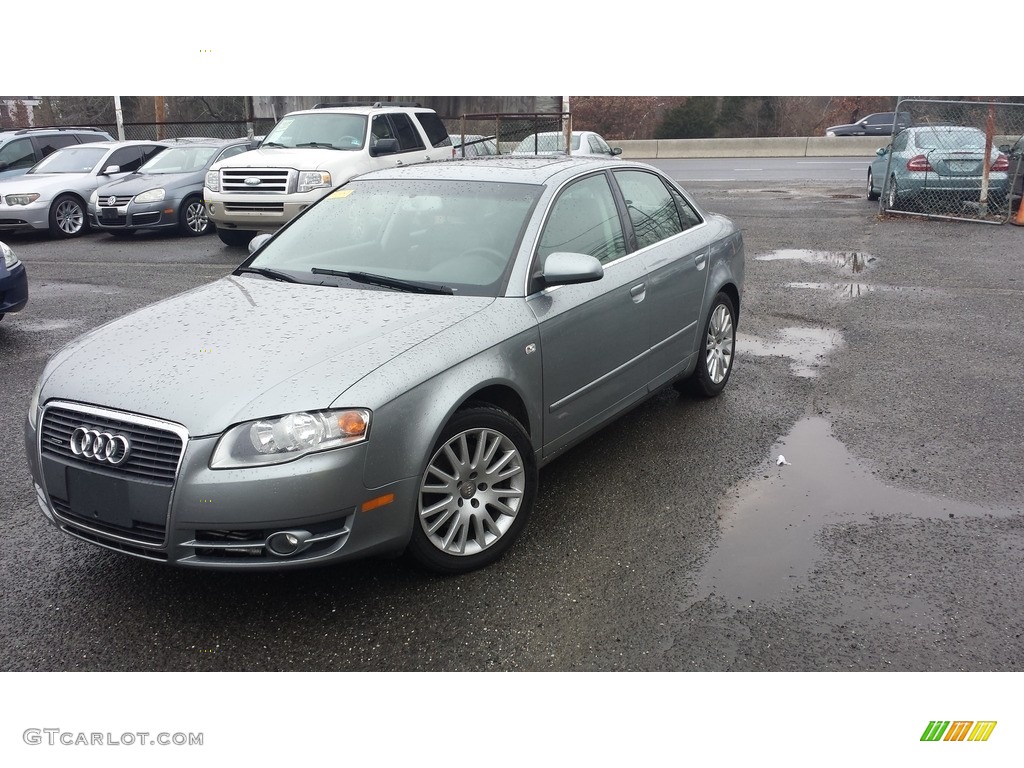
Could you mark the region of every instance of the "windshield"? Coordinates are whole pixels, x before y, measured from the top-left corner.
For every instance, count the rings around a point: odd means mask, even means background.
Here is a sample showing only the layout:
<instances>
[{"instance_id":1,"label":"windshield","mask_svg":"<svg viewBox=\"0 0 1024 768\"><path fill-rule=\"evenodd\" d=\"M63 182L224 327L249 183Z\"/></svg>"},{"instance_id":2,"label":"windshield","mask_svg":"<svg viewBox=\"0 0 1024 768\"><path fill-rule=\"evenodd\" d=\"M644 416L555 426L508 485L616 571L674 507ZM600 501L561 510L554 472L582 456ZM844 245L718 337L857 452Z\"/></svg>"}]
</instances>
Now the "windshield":
<instances>
[{"instance_id":1,"label":"windshield","mask_svg":"<svg viewBox=\"0 0 1024 768\"><path fill-rule=\"evenodd\" d=\"M356 150L362 147L365 139L367 119L365 115L353 114L318 113L305 113L284 117L265 138L261 146L274 146L290 148L301 147L322 147L343 150Z\"/></svg>"},{"instance_id":2,"label":"windshield","mask_svg":"<svg viewBox=\"0 0 1024 768\"><path fill-rule=\"evenodd\" d=\"M157 174L183 173L202 171L209 165L220 147L202 147L174 147L165 150L139 168L138 173Z\"/></svg>"},{"instance_id":3,"label":"windshield","mask_svg":"<svg viewBox=\"0 0 1024 768\"><path fill-rule=\"evenodd\" d=\"M543 187L533 185L452 180L356 180L335 191L304 213L267 245L249 266L279 271L304 282L350 284L342 279L313 274L312 269L368 274L449 289L456 294L496 296L503 283L527 221Z\"/></svg>"},{"instance_id":4,"label":"windshield","mask_svg":"<svg viewBox=\"0 0 1024 768\"><path fill-rule=\"evenodd\" d=\"M52 153L35 165L28 173L34 174L43 173L90 173L110 150L106 147L93 147L79 146L63 148Z\"/></svg>"},{"instance_id":5,"label":"windshield","mask_svg":"<svg viewBox=\"0 0 1024 768\"><path fill-rule=\"evenodd\" d=\"M546 133L528 136L520 142L515 151L529 153L560 152L565 150L564 134L559 133ZM570 142L571 150L578 150L580 146L580 134L573 133Z\"/></svg>"}]
</instances>

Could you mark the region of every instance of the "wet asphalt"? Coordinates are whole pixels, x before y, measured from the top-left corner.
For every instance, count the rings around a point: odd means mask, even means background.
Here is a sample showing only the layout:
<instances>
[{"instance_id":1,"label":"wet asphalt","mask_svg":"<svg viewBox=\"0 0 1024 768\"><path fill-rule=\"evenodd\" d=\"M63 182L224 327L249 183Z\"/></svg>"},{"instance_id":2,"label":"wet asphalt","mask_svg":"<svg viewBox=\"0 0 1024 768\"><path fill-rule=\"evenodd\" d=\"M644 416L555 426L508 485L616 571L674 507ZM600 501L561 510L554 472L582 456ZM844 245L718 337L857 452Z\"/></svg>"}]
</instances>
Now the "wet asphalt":
<instances>
[{"instance_id":1,"label":"wet asphalt","mask_svg":"<svg viewBox=\"0 0 1024 768\"><path fill-rule=\"evenodd\" d=\"M9 435L9 449L0 453L0 512L5 538L0 554L0 669L157 671L780 670L1016 671L1023 659L1024 451L1020 389L1024 324L1024 227L878 217L876 205L845 185L705 182L688 187L706 207L730 216L744 229L748 263L736 365L727 392L713 401L695 401L667 389L544 469L531 525L509 555L489 569L450 579L425 575L401 560L375 560L288 574L220 574L167 569L93 547L50 528L36 506L21 444L22 421L32 387L47 358L71 338L128 311L221 276L245 256L216 239L140 236L124 242L96 234L65 243L30 235L4 236L30 270L30 305L0 322L0 420Z\"/></svg>"}]
</instances>

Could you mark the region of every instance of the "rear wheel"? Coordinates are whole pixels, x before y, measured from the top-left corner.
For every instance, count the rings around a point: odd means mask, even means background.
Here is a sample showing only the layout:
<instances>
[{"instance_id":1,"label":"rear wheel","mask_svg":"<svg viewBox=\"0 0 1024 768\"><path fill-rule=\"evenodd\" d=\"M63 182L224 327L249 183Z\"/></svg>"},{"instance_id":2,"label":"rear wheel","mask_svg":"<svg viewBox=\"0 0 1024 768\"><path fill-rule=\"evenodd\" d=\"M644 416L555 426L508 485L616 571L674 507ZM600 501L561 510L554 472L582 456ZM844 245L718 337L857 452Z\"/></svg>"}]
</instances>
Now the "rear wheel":
<instances>
[{"instance_id":1,"label":"rear wheel","mask_svg":"<svg viewBox=\"0 0 1024 768\"><path fill-rule=\"evenodd\" d=\"M243 230L233 230L218 228L217 233L222 242L231 247L246 247L253 237L255 236L256 232Z\"/></svg>"},{"instance_id":2,"label":"rear wheel","mask_svg":"<svg viewBox=\"0 0 1024 768\"><path fill-rule=\"evenodd\" d=\"M183 201L179 210L179 231L186 236L200 236L209 231L209 221L206 209L201 198L195 196L187 198Z\"/></svg>"},{"instance_id":3,"label":"rear wheel","mask_svg":"<svg viewBox=\"0 0 1024 768\"><path fill-rule=\"evenodd\" d=\"M412 538L409 545L409 554L421 565L432 571L451 574L471 571L496 561L514 542L526 525L537 487L537 470L529 437L516 419L504 410L488 405L469 406L456 413L444 429L429 458L421 479Z\"/></svg>"},{"instance_id":4,"label":"rear wheel","mask_svg":"<svg viewBox=\"0 0 1024 768\"><path fill-rule=\"evenodd\" d=\"M57 197L51 205L49 215L49 231L54 237L65 238L77 237L88 231L88 223L84 204L79 198L70 194L64 194Z\"/></svg>"},{"instance_id":5,"label":"rear wheel","mask_svg":"<svg viewBox=\"0 0 1024 768\"><path fill-rule=\"evenodd\" d=\"M717 396L724 390L732 371L734 359L736 318L735 308L731 299L725 292L717 294L706 319L696 368L693 374L685 380L676 383L676 388L681 391L686 391L697 396L708 398Z\"/></svg>"},{"instance_id":6,"label":"rear wheel","mask_svg":"<svg viewBox=\"0 0 1024 768\"><path fill-rule=\"evenodd\" d=\"M887 202L887 209L896 210L901 202L897 182L895 176L891 176L887 193L886 204Z\"/></svg>"}]
</instances>

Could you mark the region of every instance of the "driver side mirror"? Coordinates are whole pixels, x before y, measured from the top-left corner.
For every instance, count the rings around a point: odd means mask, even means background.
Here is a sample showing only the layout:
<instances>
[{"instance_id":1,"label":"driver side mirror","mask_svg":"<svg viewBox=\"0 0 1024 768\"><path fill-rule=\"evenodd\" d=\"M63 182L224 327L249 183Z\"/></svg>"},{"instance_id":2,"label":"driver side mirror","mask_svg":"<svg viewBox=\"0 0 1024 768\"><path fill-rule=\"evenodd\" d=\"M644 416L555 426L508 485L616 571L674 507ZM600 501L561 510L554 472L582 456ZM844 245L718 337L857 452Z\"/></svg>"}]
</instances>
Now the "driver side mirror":
<instances>
[{"instance_id":1,"label":"driver side mirror","mask_svg":"<svg viewBox=\"0 0 1024 768\"><path fill-rule=\"evenodd\" d=\"M622 149L618 147L612 147L611 150L610 154L614 156L617 156L622 154Z\"/></svg>"},{"instance_id":2,"label":"driver side mirror","mask_svg":"<svg viewBox=\"0 0 1024 768\"><path fill-rule=\"evenodd\" d=\"M261 233L251 239L248 245L248 251L251 255L261 248L272 238L272 234L268 233Z\"/></svg>"},{"instance_id":3,"label":"driver side mirror","mask_svg":"<svg viewBox=\"0 0 1024 768\"><path fill-rule=\"evenodd\" d=\"M114 174L119 173L121 169L119 165L109 165L103 170L102 175L110 175Z\"/></svg>"},{"instance_id":4,"label":"driver side mirror","mask_svg":"<svg viewBox=\"0 0 1024 768\"><path fill-rule=\"evenodd\" d=\"M881 157L885 156L888 152L889 151L889 147L882 147L877 150L876 153L877 156Z\"/></svg>"},{"instance_id":5,"label":"driver side mirror","mask_svg":"<svg viewBox=\"0 0 1024 768\"><path fill-rule=\"evenodd\" d=\"M394 138L383 138L377 140L370 149L369 154L374 157L379 155L397 153L399 149L398 139Z\"/></svg>"},{"instance_id":6,"label":"driver side mirror","mask_svg":"<svg viewBox=\"0 0 1024 768\"><path fill-rule=\"evenodd\" d=\"M598 259L588 254L565 252L556 252L548 255L541 270L541 276L544 287L582 283L600 280L603 276L603 266Z\"/></svg>"}]
</instances>

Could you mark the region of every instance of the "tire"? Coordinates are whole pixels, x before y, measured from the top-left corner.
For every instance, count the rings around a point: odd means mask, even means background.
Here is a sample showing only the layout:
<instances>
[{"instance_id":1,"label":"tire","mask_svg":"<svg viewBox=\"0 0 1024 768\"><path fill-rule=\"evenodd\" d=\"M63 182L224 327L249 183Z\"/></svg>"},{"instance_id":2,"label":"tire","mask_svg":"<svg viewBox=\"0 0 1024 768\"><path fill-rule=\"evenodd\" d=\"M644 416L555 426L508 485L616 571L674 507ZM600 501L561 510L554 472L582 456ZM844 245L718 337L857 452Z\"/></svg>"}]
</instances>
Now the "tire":
<instances>
[{"instance_id":1,"label":"tire","mask_svg":"<svg viewBox=\"0 0 1024 768\"><path fill-rule=\"evenodd\" d=\"M255 236L256 232L243 230L230 230L218 228L217 233L222 242L231 247L246 247L252 238Z\"/></svg>"},{"instance_id":2,"label":"tire","mask_svg":"<svg viewBox=\"0 0 1024 768\"><path fill-rule=\"evenodd\" d=\"M437 573L451 574L468 572L493 563L507 551L524 529L536 494L538 475L532 446L525 430L513 416L504 410L489 405L472 405L457 412L445 427L427 460L418 491L412 537L407 552L420 566Z\"/></svg>"},{"instance_id":3,"label":"tire","mask_svg":"<svg viewBox=\"0 0 1024 768\"><path fill-rule=\"evenodd\" d=\"M699 397L709 398L719 396L728 383L734 364L736 316L735 308L731 299L726 293L720 291L713 302L704 325L696 369L691 376L675 385L677 389Z\"/></svg>"},{"instance_id":4,"label":"tire","mask_svg":"<svg viewBox=\"0 0 1024 768\"><path fill-rule=\"evenodd\" d=\"M200 196L190 196L183 201L180 207L178 217L178 229L183 236L194 237L203 235L210 231L210 224L206 208Z\"/></svg>"},{"instance_id":5,"label":"tire","mask_svg":"<svg viewBox=\"0 0 1024 768\"><path fill-rule=\"evenodd\" d=\"M898 207L901 201L899 194L898 185L895 176L891 177L886 199L886 208L889 210L898 210Z\"/></svg>"},{"instance_id":6,"label":"tire","mask_svg":"<svg viewBox=\"0 0 1024 768\"><path fill-rule=\"evenodd\" d=\"M880 193L874 189L872 170L869 168L867 178L867 199L870 201L875 201L879 199Z\"/></svg>"},{"instance_id":7,"label":"tire","mask_svg":"<svg viewBox=\"0 0 1024 768\"><path fill-rule=\"evenodd\" d=\"M89 228L85 206L82 200L72 194L62 194L57 197L50 206L49 217L49 231L52 236L60 238L70 238L79 236L87 232Z\"/></svg>"}]
</instances>

